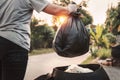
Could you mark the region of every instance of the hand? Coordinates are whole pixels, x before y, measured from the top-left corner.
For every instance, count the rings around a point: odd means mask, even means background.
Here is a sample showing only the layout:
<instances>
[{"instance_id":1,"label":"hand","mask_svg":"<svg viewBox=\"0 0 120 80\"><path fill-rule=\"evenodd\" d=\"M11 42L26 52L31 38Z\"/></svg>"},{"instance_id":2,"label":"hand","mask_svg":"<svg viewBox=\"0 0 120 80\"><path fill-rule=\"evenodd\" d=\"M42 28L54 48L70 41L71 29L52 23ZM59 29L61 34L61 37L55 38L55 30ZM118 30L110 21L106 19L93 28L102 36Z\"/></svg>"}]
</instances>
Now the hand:
<instances>
[{"instance_id":1,"label":"hand","mask_svg":"<svg viewBox=\"0 0 120 80\"><path fill-rule=\"evenodd\" d=\"M75 4L69 4L67 7L67 8L69 11L69 13L76 12L77 10L77 5Z\"/></svg>"}]
</instances>

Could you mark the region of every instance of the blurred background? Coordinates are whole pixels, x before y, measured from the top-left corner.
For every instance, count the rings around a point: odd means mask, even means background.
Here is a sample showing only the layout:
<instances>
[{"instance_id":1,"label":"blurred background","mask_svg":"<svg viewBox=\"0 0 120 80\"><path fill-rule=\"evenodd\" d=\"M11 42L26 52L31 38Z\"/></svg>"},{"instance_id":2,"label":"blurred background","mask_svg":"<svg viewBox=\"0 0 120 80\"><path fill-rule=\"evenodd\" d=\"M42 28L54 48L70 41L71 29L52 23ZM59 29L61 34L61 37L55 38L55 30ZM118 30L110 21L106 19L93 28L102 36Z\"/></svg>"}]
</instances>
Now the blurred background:
<instances>
[{"instance_id":1,"label":"blurred background","mask_svg":"<svg viewBox=\"0 0 120 80\"><path fill-rule=\"evenodd\" d=\"M104 51L105 53L110 51L110 45L114 43L116 39L115 38L118 34L119 36L120 26L120 0L47 0L51 3L58 4L56 5L66 6L72 1L77 2L75 3L79 6L78 7L82 6L82 8L78 10L84 15L82 16L84 17L80 18L83 22L85 26L88 30L90 34L91 38L90 47L91 45L90 49L91 53L95 56L97 56L97 52L99 52L98 50L104 49L106 51ZM30 53L33 54L39 54L41 50L50 52L53 51L52 48L52 42L54 38L54 36L58 28L65 20L66 19L65 16L60 16L58 17L47 14L43 12L37 13L35 10L32 17L31 26L31 32L32 30L31 39L31 49Z\"/></svg>"}]
</instances>

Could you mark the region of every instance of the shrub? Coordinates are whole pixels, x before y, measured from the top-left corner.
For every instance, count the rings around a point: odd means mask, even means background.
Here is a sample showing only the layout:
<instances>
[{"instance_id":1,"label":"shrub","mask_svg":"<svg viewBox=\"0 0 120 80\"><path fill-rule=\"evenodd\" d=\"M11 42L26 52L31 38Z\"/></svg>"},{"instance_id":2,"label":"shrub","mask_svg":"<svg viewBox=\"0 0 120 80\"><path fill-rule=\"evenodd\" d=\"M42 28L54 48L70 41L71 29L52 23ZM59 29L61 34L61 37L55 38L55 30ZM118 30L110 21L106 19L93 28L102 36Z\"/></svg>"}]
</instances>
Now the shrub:
<instances>
[{"instance_id":1,"label":"shrub","mask_svg":"<svg viewBox=\"0 0 120 80\"><path fill-rule=\"evenodd\" d=\"M54 36L55 32L52 27L45 25L39 25L35 27L32 29L31 41L31 45L32 49L46 48L51 48L52 47L52 43Z\"/></svg>"},{"instance_id":2,"label":"shrub","mask_svg":"<svg viewBox=\"0 0 120 80\"><path fill-rule=\"evenodd\" d=\"M99 57L101 59L105 59L109 57L111 57L111 49L102 48L98 50L96 54L98 58Z\"/></svg>"}]
</instances>

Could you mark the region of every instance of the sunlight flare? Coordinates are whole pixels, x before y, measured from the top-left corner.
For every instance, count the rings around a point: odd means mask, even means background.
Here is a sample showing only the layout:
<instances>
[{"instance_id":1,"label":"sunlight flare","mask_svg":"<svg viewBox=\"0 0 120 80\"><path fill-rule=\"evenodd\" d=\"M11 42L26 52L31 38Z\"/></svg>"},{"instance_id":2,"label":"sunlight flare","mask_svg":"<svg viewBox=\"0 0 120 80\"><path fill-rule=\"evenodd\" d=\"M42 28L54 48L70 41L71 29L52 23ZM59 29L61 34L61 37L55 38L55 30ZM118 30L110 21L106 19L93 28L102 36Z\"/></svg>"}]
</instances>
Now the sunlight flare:
<instances>
[{"instance_id":1,"label":"sunlight flare","mask_svg":"<svg viewBox=\"0 0 120 80\"><path fill-rule=\"evenodd\" d=\"M67 18L67 16L60 16L57 18L56 25L59 26L65 22L66 22Z\"/></svg>"}]
</instances>

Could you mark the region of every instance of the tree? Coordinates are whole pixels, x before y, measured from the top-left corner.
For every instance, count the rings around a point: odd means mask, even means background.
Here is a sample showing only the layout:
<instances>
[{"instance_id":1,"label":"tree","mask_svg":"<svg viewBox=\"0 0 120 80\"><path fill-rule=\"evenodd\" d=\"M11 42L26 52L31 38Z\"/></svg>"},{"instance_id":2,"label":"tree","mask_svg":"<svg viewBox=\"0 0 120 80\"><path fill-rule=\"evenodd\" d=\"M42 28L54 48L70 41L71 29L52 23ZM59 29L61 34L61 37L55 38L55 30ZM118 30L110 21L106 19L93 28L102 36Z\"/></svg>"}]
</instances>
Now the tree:
<instances>
[{"instance_id":1,"label":"tree","mask_svg":"<svg viewBox=\"0 0 120 80\"><path fill-rule=\"evenodd\" d=\"M107 10L106 14L107 12L107 17L105 23L106 23L106 27L109 29L111 29L109 30L115 34L116 34L120 31L118 31L118 27L120 26L120 2L119 2L117 7L112 7L111 5L111 8Z\"/></svg>"},{"instance_id":2,"label":"tree","mask_svg":"<svg viewBox=\"0 0 120 80\"><path fill-rule=\"evenodd\" d=\"M90 49L92 56L96 57L98 54L96 53L99 53L99 50L102 50L100 49L108 51L109 50L111 45L116 43L116 37L112 34L106 31L105 27L102 25L97 25L96 28L95 32L92 28L90 28L90 32L91 44ZM101 52L100 54L102 54Z\"/></svg>"},{"instance_id":3,"label":"tree","mask_svg":"<svg viewBox=\"0 0 120 80\"><path fill-rule=\"evenodd\" d=\"M39 20L38 20L34 17L33 17L31 22L30 25L31 28L35 27L39 22Z\"/></svg>"},{"instance_id":4,"label":"tree","mask_svg":"<svg viewBox=\"0 0 120 80\"><path fill-rule=\"evenodd\" d=\"M34 17L33 16L31 23L30 28L31 26L31 50L41 48L51 48L52 47L52 43L54 36L55 33L53 28L49 26L46 24L42 25L38 25L39 21L40 20L38 20Z\"/></svg>"},{"instance_id":5,"label":"tree","mask_svg":"<svg viewBox=\"0 0 120 80\"><path fill-rule=\"evenodd\" d=\"M96 27L96 31L94 31L91 27L90 30L91 39L94 40L95 46L97 46L97 49L101 48L99 47L109 48L109 43L106 36L107 33L104 32L105 30L103 26L101 25L97 25Z\"/></svg>"},{"instance_id":6,"label":"tree","mask_svg":"<svg viewBox=\"0 0 120 80\"><path fill-rule=\"evenodd\" d=\"M80 14L84 14L82 15L85 17L81 18L85 26L89 24L92 24L93 20L92 16L89 14L89 12L83 9L78 10L82 13Z\"/></svg>"},{"instance_id":7,"label":"tree","mask_svg":"<svg viewBox=\"0 0 120 80\"><path fill-rule=\"evenodd\" d=\"M52 47L52 43L54 36L55 32L54 32L53 28L45 24L46 25L38 25L35 27L34 28L32 31L32 35L31 36L32 39L31 44L32 42L32 47L33 49L46 48L51 48Z\"/></svg>"},{"instance_id":8,"label":"tree","mask_svg":"<svg viewBox=\"0 0 120 80\"><path fill-rule=\"evenodd\" d=\"M70 0L54 0L53 3L59 5L63 6L67 6L70 2Z\"/></svg>"}]
</instances>

